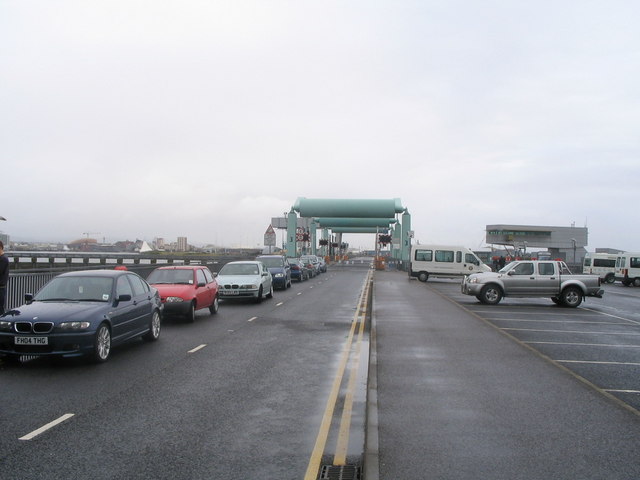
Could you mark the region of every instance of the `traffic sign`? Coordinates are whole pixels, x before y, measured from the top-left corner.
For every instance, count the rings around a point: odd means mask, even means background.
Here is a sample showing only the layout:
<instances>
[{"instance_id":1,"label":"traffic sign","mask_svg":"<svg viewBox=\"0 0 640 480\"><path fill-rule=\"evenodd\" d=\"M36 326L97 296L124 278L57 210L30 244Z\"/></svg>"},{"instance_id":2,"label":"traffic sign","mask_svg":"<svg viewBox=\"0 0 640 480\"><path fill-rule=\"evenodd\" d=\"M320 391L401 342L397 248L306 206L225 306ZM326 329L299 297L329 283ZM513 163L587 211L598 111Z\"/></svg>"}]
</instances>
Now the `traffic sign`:
<instances>
[{"instance_id":1,"label":"traffic sign","mask_svg":"<svg viewBox=\"0 0 640 480\"><path fill-rule=\"evenodd\" d=\"M272 225L269 225L264 235L264 245L267 246L276 246L276 235L275 230L274 230Z\"/></svg>"}]
</instances>

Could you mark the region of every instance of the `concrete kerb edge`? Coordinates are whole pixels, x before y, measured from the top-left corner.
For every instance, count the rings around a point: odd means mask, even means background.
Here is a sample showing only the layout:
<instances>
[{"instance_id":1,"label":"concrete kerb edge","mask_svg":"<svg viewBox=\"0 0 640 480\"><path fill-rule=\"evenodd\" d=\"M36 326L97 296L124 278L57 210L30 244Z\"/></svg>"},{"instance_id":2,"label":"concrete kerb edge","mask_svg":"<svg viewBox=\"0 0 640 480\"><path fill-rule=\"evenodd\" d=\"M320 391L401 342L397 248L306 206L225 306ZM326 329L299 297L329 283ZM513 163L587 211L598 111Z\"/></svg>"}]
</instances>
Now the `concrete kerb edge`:
<instances>
[{"instance_id":1,"label":"concrete kerb edge","mask_svg":"<svg viewBox=\"0 0 640 480\"><path fill-rule=\"evenodd\" d=\"M367 480L379 480L379 448L378 425L377 381L377 355L376 332L376 312L375 289L375 272L374 274L371 291L371 320L369 336L370 349L369 356L366 409L365 449L363 463L363 478Z\"/></svg>"}]
</instances>

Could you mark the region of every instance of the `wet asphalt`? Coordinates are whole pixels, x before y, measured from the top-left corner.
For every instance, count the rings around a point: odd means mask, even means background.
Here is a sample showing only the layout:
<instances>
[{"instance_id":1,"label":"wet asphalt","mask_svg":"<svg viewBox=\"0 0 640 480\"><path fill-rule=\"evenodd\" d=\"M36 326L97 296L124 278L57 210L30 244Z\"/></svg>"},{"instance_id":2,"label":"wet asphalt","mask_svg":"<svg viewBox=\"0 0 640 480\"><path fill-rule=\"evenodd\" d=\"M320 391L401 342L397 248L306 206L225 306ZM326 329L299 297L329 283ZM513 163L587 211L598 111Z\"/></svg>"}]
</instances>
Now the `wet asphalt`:
<instances>
[{"instance_id":1,"label":"wet asphalt","mask_svg":"<svg viewBox=\"0 0 640 480\"><path fill-rule=\"evenodd\" d=\"M622 479L640 478L640 419L636 412L613 400L507 335L429 286L408 278L404 272L384 271L375 273L368 406L368 420L364 480L489 479Z\"/></svg>"}]
</instances>

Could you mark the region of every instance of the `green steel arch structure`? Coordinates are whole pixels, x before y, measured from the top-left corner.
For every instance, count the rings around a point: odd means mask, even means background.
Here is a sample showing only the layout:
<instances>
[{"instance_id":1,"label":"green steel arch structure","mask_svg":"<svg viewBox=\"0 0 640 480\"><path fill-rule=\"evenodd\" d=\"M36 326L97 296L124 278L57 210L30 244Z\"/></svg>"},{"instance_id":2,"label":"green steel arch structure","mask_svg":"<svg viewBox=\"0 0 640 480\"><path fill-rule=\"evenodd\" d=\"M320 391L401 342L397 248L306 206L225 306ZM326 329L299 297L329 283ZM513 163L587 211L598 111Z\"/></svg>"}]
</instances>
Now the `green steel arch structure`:
<instances>
[{"instance_id":1,"label":"green steel arch structure","mask_svg":"<svg viewBox=\"0 0 640 480\"><path fill-rule=\"evenodd\" d=\"M394 247L392 251L393 258L403 261L409 261L411 242L410 236L411 226L411 218L407 208L403 207L400 199L310 199L303 197L299 197L288 214L287 223L287 256L296 256L296 237L298 222L298 214L303 218L310 219L309 232L313 255L317 253L316 240L318 228L322 231L322 239L329 239L329 232L340 236L344 233L376 233L387 230L392 234ZM401 215L401 221L396 217Z\"/></svg>"}]
</instances>

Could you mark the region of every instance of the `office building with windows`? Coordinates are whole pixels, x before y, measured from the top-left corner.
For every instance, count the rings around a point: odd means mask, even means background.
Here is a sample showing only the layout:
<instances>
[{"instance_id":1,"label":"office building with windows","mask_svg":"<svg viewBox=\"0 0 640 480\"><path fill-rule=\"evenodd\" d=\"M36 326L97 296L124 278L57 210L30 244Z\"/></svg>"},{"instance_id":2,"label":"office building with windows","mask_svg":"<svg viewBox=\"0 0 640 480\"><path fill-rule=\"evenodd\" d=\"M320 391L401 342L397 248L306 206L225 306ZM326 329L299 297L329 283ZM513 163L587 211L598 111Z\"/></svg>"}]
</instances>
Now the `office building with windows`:
<instances>
[{"instance_id":1,"label":"office building with windows","mask_svg":"<svg viewBox=\"0 0 640 480\"><path fill-rule=\"evenodd\" d=\"M502 246L507 251L517 255L529 253L538 249L546 249L550 254L551 258L560 258L572 264L581 263L586 253L585 247L588 243L588 227L574 227L513 225L497 224L486 226L486 244Z\"/></svg>"}]
</instances>

